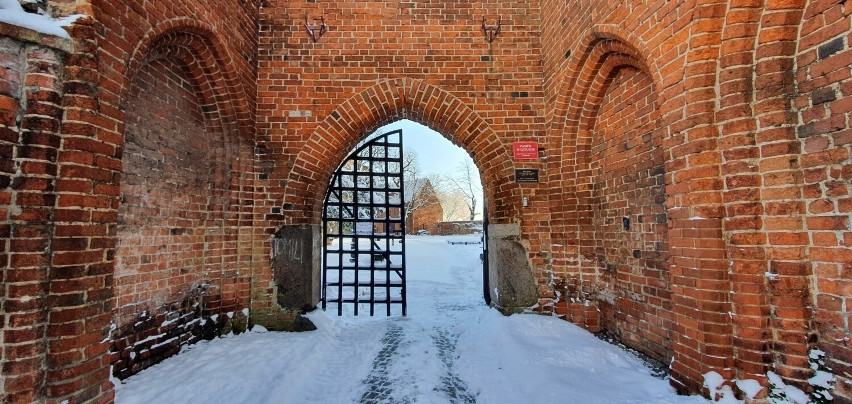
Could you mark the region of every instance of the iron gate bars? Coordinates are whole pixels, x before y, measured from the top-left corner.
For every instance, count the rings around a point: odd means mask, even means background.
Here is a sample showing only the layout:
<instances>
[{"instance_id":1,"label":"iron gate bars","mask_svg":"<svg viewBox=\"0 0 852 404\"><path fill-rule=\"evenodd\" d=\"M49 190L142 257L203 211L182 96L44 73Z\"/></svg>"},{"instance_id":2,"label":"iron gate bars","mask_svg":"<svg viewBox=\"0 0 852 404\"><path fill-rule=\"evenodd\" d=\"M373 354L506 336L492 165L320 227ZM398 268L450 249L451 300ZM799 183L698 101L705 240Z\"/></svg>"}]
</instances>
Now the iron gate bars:
<instances>
[{"instance_id":1,"label":"iron gate bars","mask_svg":"<svg viewBox=\"0 0 852 404\"><path fill-rule=\"evenodd\" d=\"M397 130L373 137L349 155L333 175L326 197L323 209L323 273L322 306L325 311L329 305L337 307L338 315L342 315L345 305L352 305L353 314L357 316L362 305L368 305L370 316L375 315L376 306L384 305L388 316L401 312L403 316L407 315L404 236L405 224L402 131ZM399 305L399 311L391 310Z\"/></svg>"}]
</instances>

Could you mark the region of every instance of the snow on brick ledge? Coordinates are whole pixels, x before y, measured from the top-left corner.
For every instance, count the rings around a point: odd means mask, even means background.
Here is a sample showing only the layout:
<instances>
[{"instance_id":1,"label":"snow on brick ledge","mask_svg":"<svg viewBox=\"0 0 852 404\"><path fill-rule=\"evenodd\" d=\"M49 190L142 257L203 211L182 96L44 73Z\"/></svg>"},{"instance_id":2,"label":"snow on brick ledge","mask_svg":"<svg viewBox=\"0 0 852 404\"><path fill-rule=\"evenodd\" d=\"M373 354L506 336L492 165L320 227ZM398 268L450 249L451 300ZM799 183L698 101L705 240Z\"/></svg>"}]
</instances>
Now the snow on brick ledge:
<instances>
[{"instance_id":1,"label":"snow on brick ledge","mask_svg":"<svg viewBox=\"0 0 852 404\"><path fill-rule=\"evenodd\" d=\"M79 14L57 19L44 15L26 12L21 6L18 0L0 0L0 22L3 26L0 30L0 34L10 36L16 37L26 40L37 42L41 42L44 38L42 34L62 38L70 38L69 33L62 28L72 24L79 18L83 16ZM10 25L26 29L24 30L16 30L7 26Z\"/></svg>"}]
</instances>

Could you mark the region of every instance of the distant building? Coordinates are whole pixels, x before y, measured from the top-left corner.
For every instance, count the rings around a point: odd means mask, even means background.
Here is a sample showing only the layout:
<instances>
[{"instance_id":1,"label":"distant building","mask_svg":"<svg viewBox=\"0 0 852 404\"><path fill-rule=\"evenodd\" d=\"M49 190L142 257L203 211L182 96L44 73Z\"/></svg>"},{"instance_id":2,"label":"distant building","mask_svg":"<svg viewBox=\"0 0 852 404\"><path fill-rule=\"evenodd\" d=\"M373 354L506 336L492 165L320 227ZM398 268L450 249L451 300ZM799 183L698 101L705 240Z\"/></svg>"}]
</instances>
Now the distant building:
<instances>
[{"instance_id":1,"label":"distant building","mask_svg":"<svg viewBox=\"0 0 852 404\"><path fill-rule=\"evenodd\" d=\"M475 234L482 233L483 227L483 222L479 220L475 221L453 221L441 222L436 224L437 231L431 234L444 235L454 235Z\"/></svg>"},{"instance_id":2,"label":"distant building","mask_svg":"<svg viewBox=\"0 0 852 404\"><path fill-rule=\"evenodd\" d=\"M428 179L416 179L405 184L406 230L407 234L415 234L419 231L425 230L432 234L437 234L438 231L437 224L443 220L443 208L431 183Z\"/></svg>"}]
</instances>

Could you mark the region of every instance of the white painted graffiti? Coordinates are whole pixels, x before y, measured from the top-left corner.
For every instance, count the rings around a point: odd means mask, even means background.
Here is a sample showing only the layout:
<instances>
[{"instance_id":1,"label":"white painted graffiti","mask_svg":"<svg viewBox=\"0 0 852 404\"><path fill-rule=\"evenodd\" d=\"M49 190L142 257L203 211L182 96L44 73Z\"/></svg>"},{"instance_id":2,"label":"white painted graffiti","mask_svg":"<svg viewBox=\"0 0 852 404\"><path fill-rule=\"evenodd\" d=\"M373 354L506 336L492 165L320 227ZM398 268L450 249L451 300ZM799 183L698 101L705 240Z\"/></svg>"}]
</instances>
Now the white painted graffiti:
<instances>
[{"instance_id":1,"label":"white painted graffiti","mask_svg":"<svg viewBox=\"0 0 852 404\"><path fill-rule=\"evenodd\" d=\"M281 239L277 238L272 240L273 258L284 258L292 261L303 262L304 256L304 241L300 239Z\"/></svg>"}]
</instances>

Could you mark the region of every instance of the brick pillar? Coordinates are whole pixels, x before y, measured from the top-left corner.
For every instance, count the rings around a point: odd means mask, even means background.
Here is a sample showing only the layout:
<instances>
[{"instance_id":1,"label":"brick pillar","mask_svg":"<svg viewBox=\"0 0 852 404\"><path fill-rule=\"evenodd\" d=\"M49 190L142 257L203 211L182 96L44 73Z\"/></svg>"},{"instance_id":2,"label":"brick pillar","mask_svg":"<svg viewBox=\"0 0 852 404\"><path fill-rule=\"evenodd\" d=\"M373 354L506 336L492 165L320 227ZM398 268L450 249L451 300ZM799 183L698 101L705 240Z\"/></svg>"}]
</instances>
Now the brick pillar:
<instances>
[{"instance_id":1,"label":"brick pillar","mask_svg":"<svg viewBox=\"0 0 852 404\"><path fill-rule=\"evenodd\" d=\"M798 163L802 173L801 204L796 206L803 219L799 224L801 241L806 243L807 259L801 266L790 268L778 282L779 295L786 297L782 303L807 303L811 308L809 346L826 352L826 363L837 377L832 394L837 402L852 402L852 288L852 169L852 75L849 68L849 61L852 54L852 1L808 1L800 18L787 20L800 23L796 44L794 88L797 92L792 104L798 113L796 136L801 148ZM803 361L799 350L779 373L801 385L811 373L801 367ZM778 325L794 330L807 322L798 317L803 310L788 310L781 312L790 316ZM810 295L804 296L794 294L805 279L810 287ZM784 335L793 341L799 338L792 332ZM789 346L786 342L778 348Z\"/></svg>"},{"instance_id":2,"label":"brick pillar","mask_svg":"<svg viewBox=\"0 0 852 404\"><path fill-rule=\"evenodd\" d=\"M48 332L48 309L50 301L47 297L55 199L56 162L61 117L62 59L70 43L60 38L37 34L24 28L0 24L4 37L0 38L0 73L0 181L0 267L2 271L2 286L0 296L3 312L0 358L3 362L0 384L3 399L13 402L38 402L43 398L45 379L46 351L45 336Z\"/></svg>"},{"instance_id":3,"label":"brick pillar","mask_svg":"<svg viewBox=\"0 0 852 404\"><path fill-rule=\"evenodd\" d=\"M730 265L732 312L731 316L735 332L732 343L735 349L736 377L743 379L760 379L764 377L769 359L767 353L771 336L768 329L769 307L765 294L764 275L766 271L765 233L760 189L761 183L757 162L761 152L755 139L756 125L754 117L754 91L753 71L755 39L760 23L760 4L753 3L729 7L721 47L719 94L720 107L716 115L722 148L722 173L726 219L724 223L724 236Z\"/></svg>"},{"instance_id":4,"label":"brick pillar","mask_svg":"<svg viewBox=\"0 0 852 404\"><path fill-rule=\"evenodd\" d=\"M673 84L664 89L660 97L667 102L662 109L669 136L663 143L669 154L666 162L667 206L670 222L671 265L674 357L671 367L671 382L679 391L694 393L702 391L703 374L713 370L728 378L732 375L733 357L729 269L722 233L723 209L719 131L715 124L715 110L718 96L716 86L722 27L726 10L725 4L713 1L698 1L693 12L685 66L679 83L689 83L688 88L682 84Z\"/></svg>"},{"instance_id":5,"label":"brick pillar","mask_svg":"<svg viewBox=\"0 0 852 404\"><path fill-rule=\"evenodd\" d=\"M50 274L49 297L50 312L47 334L47 364L46 397L57 402L71 398L80 402L97 399L110 400L112 396L112 385L109 379L108 333L112 307L112 280L116 214L118 194L120 139L110 134L115 132L117 124L102 117L98 109L98 77L94 28L90 19L80 20L69 30L75 41L75 52L64 60L65 83L62 104L65 109L61 136L62 140L57 159L58 171L55 228Z\"/></svg>"}]
</instances>

